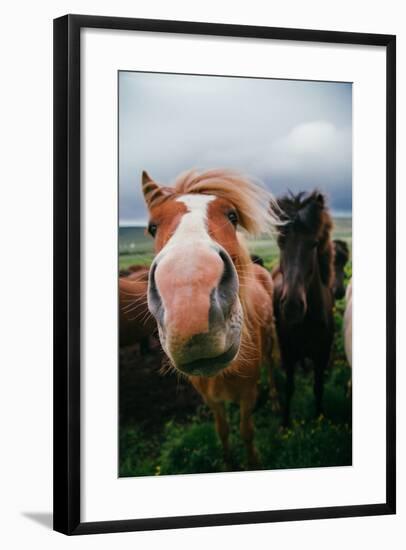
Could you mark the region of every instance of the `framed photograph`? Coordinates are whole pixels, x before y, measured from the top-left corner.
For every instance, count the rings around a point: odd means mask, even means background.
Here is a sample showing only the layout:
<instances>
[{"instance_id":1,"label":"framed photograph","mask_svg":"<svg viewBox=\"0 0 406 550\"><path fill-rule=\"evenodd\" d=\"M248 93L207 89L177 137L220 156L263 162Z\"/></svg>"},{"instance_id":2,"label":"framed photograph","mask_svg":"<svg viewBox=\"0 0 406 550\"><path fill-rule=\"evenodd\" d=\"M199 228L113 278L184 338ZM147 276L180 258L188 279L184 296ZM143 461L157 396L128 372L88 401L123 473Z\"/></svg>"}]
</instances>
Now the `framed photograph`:
<instances>
[{"instance_id":1,"label":"framed photograph","mask_svg":"<svg viewBox=\"0 0 406 550\"><path fill-rule=\"evenodd\" d=\"M203 23L68 15L54 20L54 529L68 535L390 514L395 514L395 43L395 36Z\"/></svg>"}]
</instances>

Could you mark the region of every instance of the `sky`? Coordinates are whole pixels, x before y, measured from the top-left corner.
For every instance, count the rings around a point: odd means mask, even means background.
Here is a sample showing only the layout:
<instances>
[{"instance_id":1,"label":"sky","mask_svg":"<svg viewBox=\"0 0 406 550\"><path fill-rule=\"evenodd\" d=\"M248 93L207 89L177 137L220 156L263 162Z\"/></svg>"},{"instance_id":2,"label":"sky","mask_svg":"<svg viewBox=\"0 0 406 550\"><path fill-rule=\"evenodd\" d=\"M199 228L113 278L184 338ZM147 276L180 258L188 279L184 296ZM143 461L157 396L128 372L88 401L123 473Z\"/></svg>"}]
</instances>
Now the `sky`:
<instances>
[{"instance_id":1,"label":"sky","mask_svg":"<svg viewBox=\"0 0 406 550\"><path fill-rule=\"evenodd\" d=\"M276 197L287 192L309 191L318 188L326 194L333 213L351 213L352 203L352 84L344 83L223 77L134 72L119 72L119 213L120 225L145 225L147 214L141 191L141 172L146 169L153 179L165 185L170 185L179 173L189 169L229 168L261 180Z\"/></svg>"}]
</instances>

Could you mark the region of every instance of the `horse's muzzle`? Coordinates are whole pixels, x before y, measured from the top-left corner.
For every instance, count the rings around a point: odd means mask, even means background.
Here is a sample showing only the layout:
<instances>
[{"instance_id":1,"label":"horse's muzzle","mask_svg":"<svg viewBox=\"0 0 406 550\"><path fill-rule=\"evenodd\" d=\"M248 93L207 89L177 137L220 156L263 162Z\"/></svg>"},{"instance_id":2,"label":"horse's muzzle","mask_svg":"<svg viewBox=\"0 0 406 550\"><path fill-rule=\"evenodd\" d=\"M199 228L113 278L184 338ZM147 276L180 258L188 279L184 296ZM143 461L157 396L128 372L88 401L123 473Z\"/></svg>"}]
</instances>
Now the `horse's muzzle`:
<instances>
[{"instance_id":1,"label":"horse's muzzle","mask_svg":"<svg viewBox=\"0 0 406 550\"><path fill-rule=\"evenodd\" d=\"M176 365L177 369L188 375L195 376L214 376L226 368L234 359L238 353L239 349L238 343L233 343L228 350L218 356L205 358L205 357L186 363Z\"/></svg>"},{"instance_id":2,"label":"horse's muzzle","mask_svg":"<svg viewBox=\"0 0 406 550\"><path fill-rule=\"evenodd\" d=\"M295 325L299 324L303 322L307 307L305 298L301 296L297 296L293 297L287 297L282 300L281 309L282 315L287 325Z\"/></svg>"},{"instance_id":3,"label":"horse's muzzle","mask_svg":"<svg viewBox=\"0 0 406 550\"><path fill-rule=\"evenodd\" d=\"M231 258L223 248L202 246L197 250L191 250L188 258L178 256L175 250L158 258L151 267L149 279L148 301L149 309L157 320L162 347L176 368L190 375L211 376L224 369L237 355L240 343L242 323L242 313L238 293L239 286L237 273Z\"/></svg>"}]
</instances>

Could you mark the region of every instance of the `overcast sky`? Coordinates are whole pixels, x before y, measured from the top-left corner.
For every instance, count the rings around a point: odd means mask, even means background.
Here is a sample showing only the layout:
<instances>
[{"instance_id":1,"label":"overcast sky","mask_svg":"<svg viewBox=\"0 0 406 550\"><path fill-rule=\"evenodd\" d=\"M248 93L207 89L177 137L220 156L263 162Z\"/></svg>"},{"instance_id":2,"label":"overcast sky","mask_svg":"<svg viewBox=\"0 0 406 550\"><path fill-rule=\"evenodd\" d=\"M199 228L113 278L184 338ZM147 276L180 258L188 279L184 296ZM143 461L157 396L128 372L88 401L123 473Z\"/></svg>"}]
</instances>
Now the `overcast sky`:
<instances>
[{"instance_id":1,"label":"overcast sky","mask_svg":"<svg viewBox=\"0 0 406 550\"><path fill-rule=\"evenodd\" d=\"M183 75L119 72L119 155L120 225L145 223L147 216L141 192L141 170L146 169L155 180L169 185L180 172L188 169L231 168L261 179L276 196L289 190L293 191L310 190L317 187L327 194L331 208L336 212L350 212L352 190L352 85L347 83L337 83Z\"/></svg>"}]
</instances>

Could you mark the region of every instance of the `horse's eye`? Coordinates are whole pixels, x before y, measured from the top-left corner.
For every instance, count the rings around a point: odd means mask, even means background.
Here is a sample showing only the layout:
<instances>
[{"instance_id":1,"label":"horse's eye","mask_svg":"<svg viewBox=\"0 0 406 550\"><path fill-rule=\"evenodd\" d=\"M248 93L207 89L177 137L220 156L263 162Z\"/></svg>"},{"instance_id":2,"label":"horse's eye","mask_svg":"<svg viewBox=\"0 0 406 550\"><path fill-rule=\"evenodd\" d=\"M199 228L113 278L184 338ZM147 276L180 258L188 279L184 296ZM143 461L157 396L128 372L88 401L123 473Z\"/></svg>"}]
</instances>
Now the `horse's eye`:
<instances>
[{"instance_id":1,"label":"horse's eye","mask_svg":"<svg viewBox=\"0 0 406 550\"><path fill-rule=\"evenodd\" d=\"M148 227L148 231L152 237L155 237L157 230L157 225L153 223L149 223Z\"/></svg>"},{"instance_id":2,"label":"horse's eye","mask_svg":"<svg viewBox=\"0 0 406 550\"><path fill-rule=\"evenodd\" d=\"M227 216L231 223L235 226L237 226L238 222L238 217L236 212L235 211L232 211L228 212Z\"/></svg>"}]
</instances>

